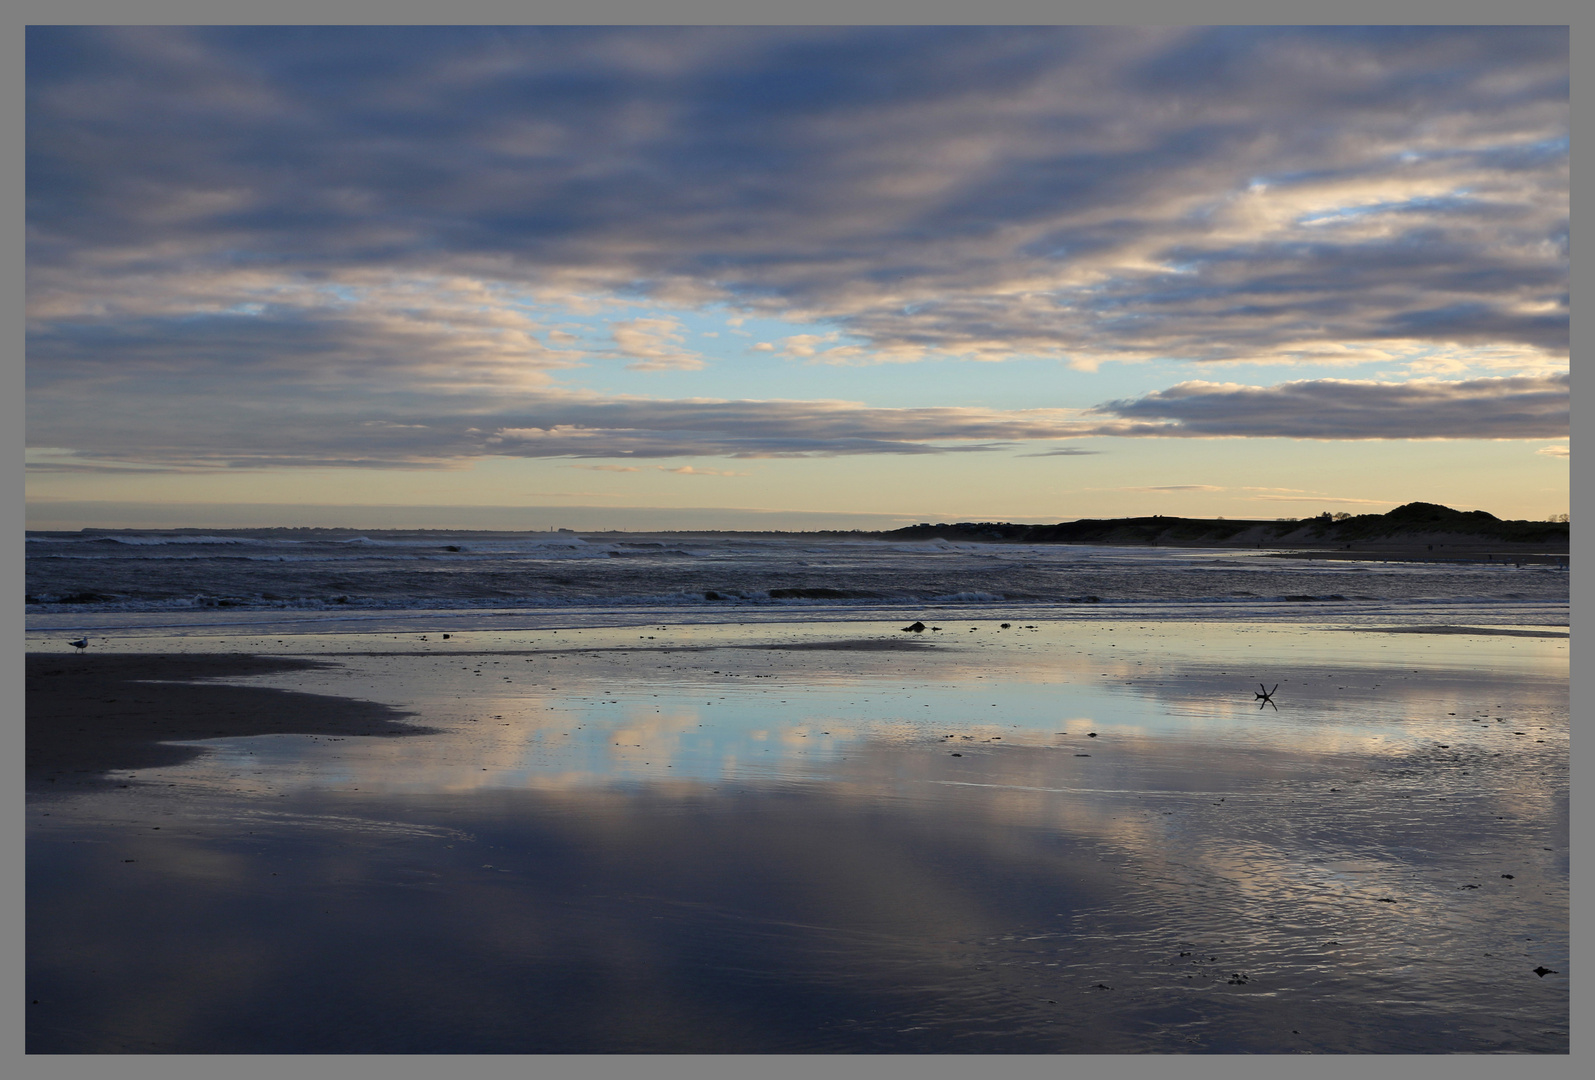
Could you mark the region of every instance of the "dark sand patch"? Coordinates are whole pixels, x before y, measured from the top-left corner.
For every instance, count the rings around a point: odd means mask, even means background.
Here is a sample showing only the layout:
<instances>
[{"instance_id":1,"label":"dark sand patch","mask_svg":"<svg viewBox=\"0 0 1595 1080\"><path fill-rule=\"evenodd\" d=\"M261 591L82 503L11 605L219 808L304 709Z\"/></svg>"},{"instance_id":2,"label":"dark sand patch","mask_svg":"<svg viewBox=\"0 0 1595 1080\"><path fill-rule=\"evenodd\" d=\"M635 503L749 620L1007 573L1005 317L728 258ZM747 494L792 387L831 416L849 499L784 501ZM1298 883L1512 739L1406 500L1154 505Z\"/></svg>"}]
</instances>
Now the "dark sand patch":
<instances>
[{"instance_id":1,"label":"dark sand patch","mask_svg":"<svg viewBox=\"0 0 1595 1080\"><path fill-rule=\"evenodd\" d=\"M26 659L26 789L30 792L115 786L105 775L108 771L173 766L197 757L203 749L171 742L271 734L311 734L340 736L428 734L431 729L400 722L410 714L373 702L270 688L193 683L188 680L268 674L335 666L322 661L237 654L60 656L30 653Z\"/></svg>"},{"instance_id":2,"label":"dark sand patch","mask_svg":"<svg viewBox=\"0 0 1595 1080\"><path fill-rule=\"evenodd\" d=\"M1328 628L1340 632L1368 633L1435 634L1448 635L1499 636L1535 638L1570 638L1569 631L1532 630L1444 625L1423 626Z\"/></svg>"}]
</instances>

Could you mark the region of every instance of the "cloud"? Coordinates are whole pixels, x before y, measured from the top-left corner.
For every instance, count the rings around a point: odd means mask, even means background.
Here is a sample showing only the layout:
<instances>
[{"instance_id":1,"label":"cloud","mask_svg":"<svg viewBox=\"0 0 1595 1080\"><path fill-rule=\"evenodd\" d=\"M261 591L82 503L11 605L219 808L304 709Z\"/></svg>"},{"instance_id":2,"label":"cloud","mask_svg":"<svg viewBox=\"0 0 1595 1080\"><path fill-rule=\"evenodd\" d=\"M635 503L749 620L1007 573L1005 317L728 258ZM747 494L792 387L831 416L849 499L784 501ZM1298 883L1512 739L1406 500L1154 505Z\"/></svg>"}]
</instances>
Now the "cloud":
<instances>
[{"instance_id":1,"label":"cloud","mask_svg":"<svg viewBox=\"0 0 1595 1080\"><path fill-rule=\"evenodd\" d=\"M186 470L169 467L141 467L107 463L46 461L40 462L29 462L25 463L25 469L30 472L43 473L116 475L143 474L156 474L163 475L178 472L198 472L203 470L192 469Z\"/></svg>"},{"instance_id":2,"label":"cloud","mask_svg":"<svg viewBox=\"0 0 1595 1080\"><path fill-rule=\"evenodd\" d=\"M1566 458L1570 456L1570 448L1567 446L1546 446L1537 450L1536 453L1549 456L1561 458Z\"/></svg>"},{"instance_id":3,"label":"cloud","mask_svg":"<svg viewBox=\"0 0 1595 1080\"><path fill-rule=\"evenodd\" d=\"M659 471L683 475L718 476L747 476L749 473L685 466L679 467L656 466L652 467ZM644 470L638 466L571 464L563 467L586 470L619 473L638 473Z\"/></svg>"},{"instance_id":4,"label":"cloud","mask_svg":"<svg viewBox=\"0 0 1595 1080\"><path fill-rule=\"evenodd\" d=\"M1019 442L1090 437L1557 438L1567 434L1568 30L1558 28L620 27L29 27L28 32L28 436L76 451L75 465L450 467L483 455L613 458L812 456L1010 451ZM588 393L569 385L589 359L571 316L609 321L613 356L644 373L703 369L678 312L708 309L823 328L750 345L803 363L832 365L1049 355L1078 370L1161 357L1220 363L1369 363L1458 377L1486 367L1506 378L1398 383L1322 379L1260 387L1202 380L1102 405L1095 410L884 409L837 401L660 400Z\"/></svg>"},{"instance_id":5,"label":"cloud","mask_svg":"<svg viewBox=\"0 0 1595 1080\"><path fill-rule=\"evenodd\" d=\"M69 297L55 274L35 274L35 317L27 346L30 385L101 388L129 381L208 381L246 393L274 386L362 386L370 390L455 394L488 387L498 392L549 385L551 373L581 366L582 352L546 347L536 336L544 326L517 302L515 290L461 278L354 275L336 284L306 279L263 283L255 273L200 275L192 281L108 280L105 293L91 299Z\"/></svg>"},{"instance_id":6,"label":"cloud","mask_svg":"<svg viewBox=\"0 0 1595 1080\"><path fill-rule=\"evenodd\" d=\"M1094 435L1213 437L1274 437L1318 439L1527 439L1566 436L1569 426L1569 375L1562 375L1498 377L1460 381L1416 380L1403 383L1326 379L1289 382L1268 387L1190 381L1137 399L1111 401L1089 412L1118 419L1095 427Z\"/></svg>"},{"instance_id":7,"label":"cloud","mask_svg":"<svg viewBox=\"0 0 1595 1080\"><path fill-rule=\"evenodd\" d=\"M611 331L618 352L622 355L636 358L636 362L627 365L631 370L646 371L668 371L697 370L706 366L706 362L698 355L682 349L685 332L680 322L672 318L641 318L614 323Z\"/></svg>"},{"instance_id":8,"label":"cloud","mask_svg":"<svg viewBox=\"0 0 1595 1080\"><path fill-rule=\"evenodd\" d=\"M1011 452L1028 443L1082 438L1537 439L1565 437L1568 429L1568 375L1396 383L1313 379L1264 387L1194 382L1087 410L956 407L881 408L848 401L661 399L545 389L505 393L491 386L445 395L392 391L380 395L357 383L277 387L274 396L216 394L210 383L153 379L105 383L116 390L118 408L105 412L85 412L70 382L36 389L30 404L29 436L52 447L71 448L73 462L218 467L305 465L450 467L484 456L649 459L692 457L756 458ZM1071 446L1026 453L1032 456L1075 456L1098 452Z\"/></svg>"},{"instance_id":9,"label":"cloud","mask_svg":"<svg viewBox=\"0 0 1595 1080\"><path fill-rule=\"evenodd\" d=\"M686 309L712 303L762 317L831 321L846 344L785 346L817 363L1055 355L1079 367L1151 357L1296 362L1333 348L1407 342L1566 357L1568 320L1568 28L1550 26L1465 28L719 27L30 27L27 34L30 311L47 333L78 334L132 295L163 296L173 315L205 312L220 276L241 303L285 303L280 290L371 275L469 280L571 306L635 299ZM616 349L645 371L687 370L700 363L664 325L617 323Z\"/></svg>"},{"instance_id":10,"label":"cloud","mask_svg":"<svg viewBox=\"0 0 1595 1080\"><path fill-rule=\"evenodd\" d=\"M1261 495L1248 497L1253 501L1261 501L1361 505L1389 505L1390 500L1385 500L1333 497L1314 495L1291 496L1277 495Z\"/></svg>"},{"instance_id":11,"label":"cloud","mask_svg":"<svg viewBox=\"0 0 1595 1080\"><path fill-rule=\"evenodd\" d=\"M1099 454L1103 451L1086 449L1077 447L1065 447L1049 450L1018 455L1024 457L1061 457L1086 456Z\"/></svg>"},{"instance_id":12,"label":"cloud","mask_svg":"<svg viewBox=\"0 0 1595 1080\"><path fill-rule=\"evenodd\" d=\"M666 399L548 390L501 393L490 387L452 394L373 393L366 386L278 386L272 395L218 395L209 383L148 380L118 384L119 409L105 414L82 411L73 386L64 382L36 390L30 405L30 436L53 447L70 447L76 461L235 467L295 465L450 466L485 456L651 459L691 457L824 457L880 454L917 455L1005 450L1024 440L1064 438L1076 434L1078 412L1058 409L878 408L847 401ZM601 471L620 471L629 465L594 466Z\"/></svg>"},{"instance_id":13,"label":"cloud","mask_svg":"<svg viewBox=\"0 0 1595 1080\"><path fill-rule=\"evenodd\" d=\"M665 401L648 399L573 396L549 399L532 424L524 417L498 416L499 425L484 441L490 452L521 456L651 457L724 456L743 458L982 452L1004 449L1019 440L1058 438L1072 434L1077 414L1066 409L998 410L975 408L878 408L845 401L722 400L704 399Z\"/></svg>"},{"instance_id":14,"label":"cloud","mask_svg":"<svg viewBox=\"0 0 1595 1080\"><path fill-rule=\"evenodd\" d=\"M1225 487L1209 485L1159 485L1161 486L1137 487L1126 487L1118 490L1142 492L1165 492L1188 491L1216 492L1227 490Z\"/></svg>"}]
</instances>

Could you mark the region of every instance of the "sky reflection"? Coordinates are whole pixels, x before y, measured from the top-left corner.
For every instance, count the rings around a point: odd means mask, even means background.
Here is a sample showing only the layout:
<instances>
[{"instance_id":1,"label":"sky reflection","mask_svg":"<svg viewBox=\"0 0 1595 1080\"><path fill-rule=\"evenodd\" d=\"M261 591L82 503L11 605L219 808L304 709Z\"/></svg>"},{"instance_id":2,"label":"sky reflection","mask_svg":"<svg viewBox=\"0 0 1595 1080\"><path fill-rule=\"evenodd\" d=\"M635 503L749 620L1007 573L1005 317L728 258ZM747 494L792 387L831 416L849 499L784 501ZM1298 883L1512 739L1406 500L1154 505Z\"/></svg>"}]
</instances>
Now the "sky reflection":
<instances>
[{"instance_id":1,"label":"sky reflection","mask_svg":"<svg viewBox=\"0 0 1595 1080\"><path fill-rule=\"evenodd\" d=\"M716 648L695 652L603 651L620 640L582 641L582 652L350 655L344 668L246 680L365 697L409 709L440 734L403 740L280 736L215 741L198 761L136 775L136 785L38 805L30 818L30 1050L617 1052L813 1051L994 1052L1567 1051L1567 732L1565 640L1333 635L1320 631L1081 631L1076 627L906 650ZM1254 709L1246 684L1288 644L1299 661L1279 711Z\"/></svg>"},{"instance_id":2,"label":"sky reflection","mask_svg":"<svg viewBox=\"0 0 1595 1080\"><path fill-rule=\"evenodd\" d=\"M452 657L408 651L342 657L340 670L254 678L249 683L373 698L450 729L451 738L396 743L302 737L210 743L231 770L240 754L264 755L311 787L321 784L323 768L366 789L422 791L691 779L710 783L752 776L793 781L832 780L878 764L887 748L902 748L910 761L933 749L961 753L965 772L998 750L1045 748L1035 768L1078 770L1073 753L1135 761L1137 769L1203 756L1202 776L1230 771L1211 754L1216 739L1225 758L1382 753L1464 737L1493 752L1521 737L1503 734L1566 711L1566 639L1339 634L1311 629L1141 628L1040 624L1036 630L981 628L985 639L919 645L902 637L844 638L902 646L886 652L770 647L813 643L812 627L800 639L727 643L697 629L688 640L640 641L630 632L499 642L487 653L468 642ZM1282 709L1258 708L1257 683L1277 684Z\"/></svg>"}]
</instances>

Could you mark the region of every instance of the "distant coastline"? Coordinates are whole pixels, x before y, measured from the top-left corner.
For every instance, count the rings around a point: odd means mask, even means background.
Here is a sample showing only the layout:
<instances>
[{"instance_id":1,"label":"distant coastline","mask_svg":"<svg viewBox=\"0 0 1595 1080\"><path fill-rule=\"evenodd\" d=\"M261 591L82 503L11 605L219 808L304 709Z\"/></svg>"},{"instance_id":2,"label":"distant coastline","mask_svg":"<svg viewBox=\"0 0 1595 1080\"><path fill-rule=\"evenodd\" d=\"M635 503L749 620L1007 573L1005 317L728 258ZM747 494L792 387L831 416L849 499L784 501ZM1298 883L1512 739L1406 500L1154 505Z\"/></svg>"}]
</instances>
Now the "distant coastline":
<instances>
[{"instance_id":1,"label":"distant coastline","mask_svg":"<svg viewBox=\"0 0 1595 1080\"><path fill-rule=\"evenodd\" d=\"M1459 511L1437 504L1413 502L1386 513L1275 519L1188 518L1159 515L1109 519L1082 519L1052 524L993 522L922 523L890 530L544 529L503 529L383 528L282 526L265 528L189 527L132 529L93 527L76 530L28 530L29 539L115 537L131 533L193 538L274 537L304 541L346 541L369 533L417 538L433 536L460 538L532 533L588 539L635 537L714 537L846 539L919 542L933 540L983 543L1265 549L1280 557L1347 560L1506 561L1567 565L1571 525L1565 521L1502 520L1484 511ZM622 544L627 547L658 547L654 545Z\"/></svg>"},{"instance_id":2,"label":"distant coastline","mask_svg":"<svg viewBox=\"0 0 1595 1080\"><path fill-rule=\"evenodd\" d=\"M1115 519L1086 519L1049 525L991 523L922 524L870 535L884 539L1040 543L1291 549L1290 557L1338 559L1384 558L1459 561L1512 561L1564 563L1568 560L1570 528L1569 522L1506 521L1483 511L1462 512L1438 504L1411 502L1387 513L1336 517L1327 514L1300 520L1209 519L1157 516Z\"/></svg>"}]
</instances>

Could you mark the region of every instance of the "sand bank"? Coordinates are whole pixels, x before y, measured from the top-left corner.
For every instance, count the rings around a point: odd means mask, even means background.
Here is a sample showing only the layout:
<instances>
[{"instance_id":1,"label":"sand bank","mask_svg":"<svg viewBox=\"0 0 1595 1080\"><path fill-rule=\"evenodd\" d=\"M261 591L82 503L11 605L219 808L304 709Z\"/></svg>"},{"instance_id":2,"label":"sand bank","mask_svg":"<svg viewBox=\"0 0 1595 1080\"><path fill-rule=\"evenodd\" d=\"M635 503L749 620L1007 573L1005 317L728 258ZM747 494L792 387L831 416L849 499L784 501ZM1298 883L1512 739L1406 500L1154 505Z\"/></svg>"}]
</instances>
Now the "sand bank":
<instances>
[{"instance_id":1,"label":"sand bank","mask_svg":"<svg viewBox=\"0 0 1595 1080\"><path fill-rule=\"evenodd\" d=\"M97 654L75 655L30 654L26 661L26 784L29 792L107 784L107 772L175 766L202 753L201 747L170 745L181 741L291 733L343 736L419 735L427 730L409 722L403 712L375 703L281 689L199 683L195 680L307 671L328 666L325 661L239 654L125 655Z\"/></svg>"}]
</instances>

